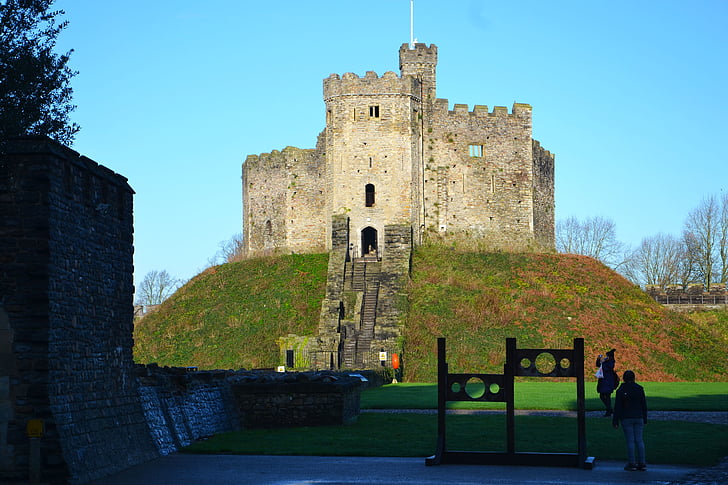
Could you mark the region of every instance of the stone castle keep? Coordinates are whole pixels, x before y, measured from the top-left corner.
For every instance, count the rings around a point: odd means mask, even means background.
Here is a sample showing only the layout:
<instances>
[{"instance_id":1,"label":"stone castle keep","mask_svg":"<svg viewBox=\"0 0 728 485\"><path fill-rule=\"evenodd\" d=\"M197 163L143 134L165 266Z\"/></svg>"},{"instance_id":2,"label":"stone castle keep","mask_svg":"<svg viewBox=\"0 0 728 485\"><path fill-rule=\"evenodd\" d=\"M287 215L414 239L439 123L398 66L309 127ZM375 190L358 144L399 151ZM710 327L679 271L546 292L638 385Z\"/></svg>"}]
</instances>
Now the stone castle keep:
<instances>
[{"instance_id":1,"label":"stone castle keep","mask_svg":"<svg viewBox=\"0 0 728 485\"><path fill-rule=\"evenodd\" d=\"M243 215L243 244L248 257L280 253L330 252L327 294L323 304L318 344L307 343L307 352L329 354L329 363L360 366L367 357L359 354L381 350L396 351L398 310L392 305L406 278L411 248L431 238L492 250L537 250L554 248L554 156L532 138L532 106L515 102L510 113L507 108L475 105L471 112L467 105L457 104L450 111L448 100L436 98L437 46L403 44L399 51L400 75L388 71L380 77L372 71L361 77L351 73L331 75L322 82L327 121L314 149L285 148L281 151L248 156L242 167ZM282 342L290 356L295 337Z\"/></svg>"},{"instance_id":2,"label":"stone castle keep","mask_svg":"<svg viewBox=\"0 0 728 485\"><path fill-rule=\"evenodd\" d=\"M326 124L314 149L291 148L248 157L243 165L243 231L245 248L250 256L278 252L325 252L331 250L332 220L337 215L348 217L352 257L359 257L375 251L382 257L387 251L384 238L386 225L410 226L413 244L420 244L428 234L482 241L481 247L496 249L533 249L554 247L554 157L531 136L531 105L515 103L510 114L506 108L475 105L471 112L466 105L457 104L449 111L447 99L436 99L436 69L438 52L436 45L403 44L399 50L400 76L390 71L379 77L372 71L361 77L351 73L330 76L324 80L323 93L326 109Z\"/></svg>"}]
</instances>

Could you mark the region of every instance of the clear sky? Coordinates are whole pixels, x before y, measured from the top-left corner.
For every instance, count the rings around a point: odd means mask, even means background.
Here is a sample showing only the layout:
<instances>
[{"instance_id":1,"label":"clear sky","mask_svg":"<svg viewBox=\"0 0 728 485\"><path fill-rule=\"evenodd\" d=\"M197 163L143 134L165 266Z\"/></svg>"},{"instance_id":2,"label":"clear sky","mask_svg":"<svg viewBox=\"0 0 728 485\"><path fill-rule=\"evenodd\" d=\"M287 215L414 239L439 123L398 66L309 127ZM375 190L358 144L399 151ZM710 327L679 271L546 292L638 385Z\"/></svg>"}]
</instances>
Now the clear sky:
<instances>
[{"instance_id":1,"label":"clear sky","mask_svg":"<svg viewBox=\"0 0 728 485\"><path fill-rule=\"evenodd\" d=\"M135 279L137 284L149 270L162 270L186 280L203 270L222 242L241 230L241 166L246 156L291 146L313 148L326 120L321 81L330 74L398 71L398 48L410 38L410 0L289 0L267 1L227 0L128 0L121 2L90 0L57 0L54 6L65 10L69 25L57 43L60 49L75 49L69 65L80 73L72 80L76 110L71 117L82 127L72 148L128 178L135 195ZM618 239L632 246L660 232L679 235L686 215L705 196L728 190L728 2L724 0L508 1L462 0L415 0L415 38L439 48L437 96L461 104L511 107L514 101L533 105L533 136L556 155L556 218L602 216L615 221Z\"/></svg>"}]
</instances>

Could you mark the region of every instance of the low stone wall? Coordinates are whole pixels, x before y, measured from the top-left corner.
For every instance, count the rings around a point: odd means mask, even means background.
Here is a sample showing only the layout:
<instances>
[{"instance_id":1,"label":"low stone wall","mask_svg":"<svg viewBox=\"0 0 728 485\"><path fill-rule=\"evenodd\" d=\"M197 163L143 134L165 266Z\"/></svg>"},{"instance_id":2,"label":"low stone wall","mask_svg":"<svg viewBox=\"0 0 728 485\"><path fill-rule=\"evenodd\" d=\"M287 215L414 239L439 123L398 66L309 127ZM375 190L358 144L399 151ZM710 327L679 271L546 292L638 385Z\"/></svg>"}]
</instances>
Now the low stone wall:
<instances>
[{"instance_id":1,"label":"low stone wall","mask_svg":"<svg viewBox=\"0 0 728 485\"><path fill-rule=\"evenodd\" d=\"M218 433L240 429L240 420L235 408L229 384L225 381L231 372L215 371L188 372L182 368L160 368L152 364L151 366L137 366L136 372L139 383L139 395L151 436L160 454L165 455L174 452L198 439Z\"/></svg>"},{"instance_id":2,"label":"low stone wall","mask_svg":"<svg viewBox=\"0 0 728 485\"><path fill-rule=\"evenodd\" d=\"M359 378L327 372L322 374L308 373L286 376L281 379L261 379L249 380L246 376L232 379L231 387L243 428L265 428L311 426L338 425L354 422L359 415L361 382Z\"/></svg>"},{"instance_id":3,"label":"low stone wall","mask_svg":"<svg viewBox=\"0 0 728 485\"><path fill-rule=\"evenodd\" d=\"M247 428L266 428L344 424L356 420L360 410L360 392L363 386L360 378L333 372L278 373L266 371L189 371L183 368L161 368L155 365L135 367L139 385L139 394L151 435L161 455L173 453L199 439L219 433Z\"/></svg>"}]
</instances>

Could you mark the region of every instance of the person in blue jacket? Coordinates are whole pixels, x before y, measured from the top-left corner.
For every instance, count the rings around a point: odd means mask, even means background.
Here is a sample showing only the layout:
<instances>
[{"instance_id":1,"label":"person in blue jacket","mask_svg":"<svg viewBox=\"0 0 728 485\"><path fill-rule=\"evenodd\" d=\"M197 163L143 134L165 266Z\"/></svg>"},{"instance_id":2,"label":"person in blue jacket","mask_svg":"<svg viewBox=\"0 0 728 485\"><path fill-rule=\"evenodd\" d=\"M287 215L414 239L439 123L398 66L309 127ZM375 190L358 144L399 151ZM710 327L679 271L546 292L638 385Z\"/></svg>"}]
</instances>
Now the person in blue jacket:
<instances>
[{"instance_id":1,"label":"person in blue jacket","mask_svg":"<svg viewBox=\"0 0 728 485\"><path fill-rule=\"evenodd\" d=\"M606 408L605 417L611 416L613 412L611 400L611 394L618 387L618 382L616 374L614 370L615 366L615 359L614 354L617 349L612 349L607 352L605 356L599 355L596 361L596 366L601 368L603 377L599 378L597 384L597 391Z\"/></svg>"},{"instance_id":2,"label":"person in blue jacket","mask_svg":"<svg viewBox=\"0 0 728 485\"><path fill-rule=\"evenodd\" d=\"M628 462L624 469L628 471L646 471L645 448L643 438L643 430L647 420L647 406L644 388L635 382L635 373L630 370L626 370L623 375L623 383L616 392L614 411L612 423L616 430L621 423L626 442Z\"/></svg>"}]
</instances>

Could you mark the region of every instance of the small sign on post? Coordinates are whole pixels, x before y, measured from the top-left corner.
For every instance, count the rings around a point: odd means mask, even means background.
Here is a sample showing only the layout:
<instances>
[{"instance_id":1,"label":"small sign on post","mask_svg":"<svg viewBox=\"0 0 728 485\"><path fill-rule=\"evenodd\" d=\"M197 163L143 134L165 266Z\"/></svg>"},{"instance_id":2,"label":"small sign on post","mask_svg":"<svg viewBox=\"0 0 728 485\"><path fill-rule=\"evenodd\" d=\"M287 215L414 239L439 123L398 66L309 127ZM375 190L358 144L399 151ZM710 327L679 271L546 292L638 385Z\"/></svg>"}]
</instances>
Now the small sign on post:
<instances>
[{"instance_id":1,"label":"small sign on post","mask_svg":"<svg viewBox=\"0 0 728 485\"><path fill-rule=\"evenodd\" d=\"M30 439L29 462L29 482L32 484L40 483L41 473L41 463L40 440L44 433L44 422L40 419L32 419L27 422L26 429L26 434Z\"/></svg>"},{"instance_id":2,"label":"small sign on post","mask_svg":"<svg viewBox=\"0 0 728 485\"><path fill-rule=\"evenodd\" d=\"M44 432L44 424L43 420L39 419L32 419L27 422L26 429L27 436L31 438L39 438L43 436Z\"/></svg>"}]
</instances>

